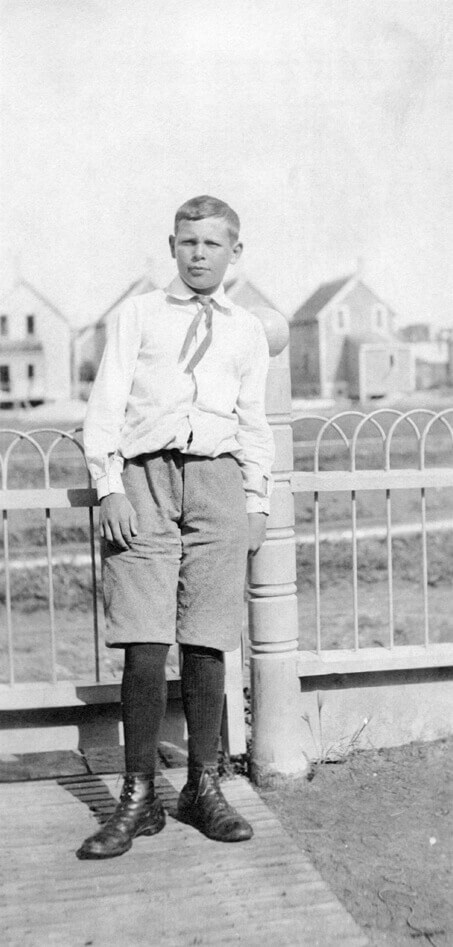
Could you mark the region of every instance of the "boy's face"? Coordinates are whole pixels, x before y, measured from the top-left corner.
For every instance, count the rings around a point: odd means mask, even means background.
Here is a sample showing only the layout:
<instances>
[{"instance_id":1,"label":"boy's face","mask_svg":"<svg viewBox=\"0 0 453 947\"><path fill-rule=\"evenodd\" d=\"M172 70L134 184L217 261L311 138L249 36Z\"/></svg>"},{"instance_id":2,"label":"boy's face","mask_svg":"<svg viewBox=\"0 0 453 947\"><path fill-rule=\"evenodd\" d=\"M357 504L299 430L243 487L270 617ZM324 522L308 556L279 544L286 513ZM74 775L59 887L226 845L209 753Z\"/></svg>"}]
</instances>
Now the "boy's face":
<instances>
[{"instance_id":1,"label":"boy's face","mask_svg":"<svg viewBox=\"0 0 453 947\"><path fill-rule=\"evenodd\" d=\"M183 281L198 294L212 294L222 282L229 264L235 264L242 254L242 244L231 238L226 221L220 218L208 217L200 220L181 220L176 235L169 237L172 256L176 261L179 274Z\"/></svg>"}]
</instances>

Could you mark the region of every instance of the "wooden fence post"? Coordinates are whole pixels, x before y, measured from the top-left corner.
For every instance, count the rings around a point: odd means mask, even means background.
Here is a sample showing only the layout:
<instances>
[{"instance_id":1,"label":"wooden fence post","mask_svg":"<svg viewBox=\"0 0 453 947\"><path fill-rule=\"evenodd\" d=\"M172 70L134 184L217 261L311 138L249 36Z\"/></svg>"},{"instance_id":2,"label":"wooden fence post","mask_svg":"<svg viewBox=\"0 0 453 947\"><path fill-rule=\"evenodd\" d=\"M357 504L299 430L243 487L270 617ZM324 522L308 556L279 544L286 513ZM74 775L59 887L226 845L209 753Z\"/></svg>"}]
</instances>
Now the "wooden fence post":
<instances>
[{"instance_id":1,"label":"wooden fence post","mask_svg":"<svg viewBox=\"0 0 453 947\"><path fill-rule=\"evenodd\" d=\"M298 631L294 518L294 502L290 481L293 468L293 444L291 424L291 389L288 345L289 331L285 318L273 310L257 307L254 312L262 322L268 340L271 358L266 397L266 412L274 434L276 455L273 472L274 484L266 541L258 553L249 559L249 630L251 650L252 732L251 766L253 779L261 785L270 784L285 776L304 775L309 764L302 751L302 731L300 685L297 671Z\"/></svg>"}]
</instances>

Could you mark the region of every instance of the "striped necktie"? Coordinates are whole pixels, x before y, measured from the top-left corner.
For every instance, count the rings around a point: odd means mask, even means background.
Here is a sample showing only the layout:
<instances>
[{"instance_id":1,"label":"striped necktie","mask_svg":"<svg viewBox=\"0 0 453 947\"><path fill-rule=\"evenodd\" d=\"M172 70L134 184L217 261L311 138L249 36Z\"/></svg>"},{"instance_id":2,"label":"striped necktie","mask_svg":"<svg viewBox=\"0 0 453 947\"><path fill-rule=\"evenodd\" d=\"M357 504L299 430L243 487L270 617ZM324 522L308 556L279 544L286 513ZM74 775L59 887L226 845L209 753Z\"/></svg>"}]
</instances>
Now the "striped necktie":
<instances>
[{"instance_id":1,"label":"striped necktie","mask_svg":"<svg viewBox=\"0 0 453 947\"><path fill-rule=\"evenodd\" d=\"M186 357L192 342L196 335L199 326L204 315L206 318L206 335L203 339L190 360L185 369L185 373L191 373L198 364L211 344L212 340L212 323L213 309L211 303L211 297L203 296L196 296L192 298L200 304L200 308L197 312L192 322L189 327L178 361L182 362Z\"/></svg>"}]
</instances>

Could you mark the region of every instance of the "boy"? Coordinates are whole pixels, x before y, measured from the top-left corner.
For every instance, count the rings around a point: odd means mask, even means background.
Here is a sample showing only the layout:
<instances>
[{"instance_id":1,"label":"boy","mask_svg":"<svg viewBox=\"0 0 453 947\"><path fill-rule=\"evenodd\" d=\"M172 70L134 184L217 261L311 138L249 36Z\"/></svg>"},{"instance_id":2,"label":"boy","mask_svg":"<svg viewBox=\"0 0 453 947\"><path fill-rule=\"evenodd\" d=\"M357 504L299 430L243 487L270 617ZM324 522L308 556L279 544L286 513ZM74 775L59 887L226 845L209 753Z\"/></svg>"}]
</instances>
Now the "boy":
<instances>
[{"instance_id":1,"label":"boy","mask_svg":"<svg viewBox=\"0 0 453 947\"><path fill-rule=\"evenodd\" d=\"M183 654L181 689L188 730L188 780L178 800L178 817L212 838L227 843L251 838L253 828L226 802L217 782L217 755L224 695L223 653L240 645L246 556L256 552L264 540L274 442L263 411L269 347L259 320L227 299L221 284L228 265L237 263L242 253L238 215L224 202L204 195L186 202L177 212L170 246L179 274L167 289L129 299L124 305L109 336L87 409L84 433L86 456L100 499L100 527L103 540L103 577L108 646L126 649L121 697L125 739L126 774L120 802L108 822L77 851L78 858L109 858L127 852L136 836L157 834L165 825L165 813L153 787L160 724L165 713L166 695L165 662L170 644L178 640Z\"/></svg>"}]
</instances>

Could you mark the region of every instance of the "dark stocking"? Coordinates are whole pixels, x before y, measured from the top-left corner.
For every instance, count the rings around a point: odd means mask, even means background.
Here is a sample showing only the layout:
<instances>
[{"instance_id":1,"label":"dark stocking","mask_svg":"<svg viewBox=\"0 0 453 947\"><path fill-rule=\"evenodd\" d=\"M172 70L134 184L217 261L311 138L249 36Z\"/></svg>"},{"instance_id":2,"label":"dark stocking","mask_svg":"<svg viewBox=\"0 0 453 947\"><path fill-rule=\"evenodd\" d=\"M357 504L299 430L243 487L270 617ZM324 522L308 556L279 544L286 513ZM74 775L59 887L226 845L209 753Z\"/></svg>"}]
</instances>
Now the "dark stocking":
<instances>
[{"instance_id":1,"label":"dark stocking","mask_svg":"<svg viewBox=\"0 0 453 947\"><path fill-rule=\"evenodd\" d=\"M188 728L189 740L189 782L197 782L204 767L217 765L219 740L224 698L224 669L223 652L211 648L183 645L183 666L181 682L183 705Z\"/></svg>"},{"instance_id":2,"label":"dark stocking","mask_svg":"<svg viewBox=\"0 0 453 947\"><path fill-rule=\"evenodd\" d=\"M130 644L125 647L125 663L123 675L121 694L125 741L125 760L127 773L154 774L160 727L165 713L167 693L165 666L169 645L165 644L147 644Z\"/></svg>"}]
</instances>

